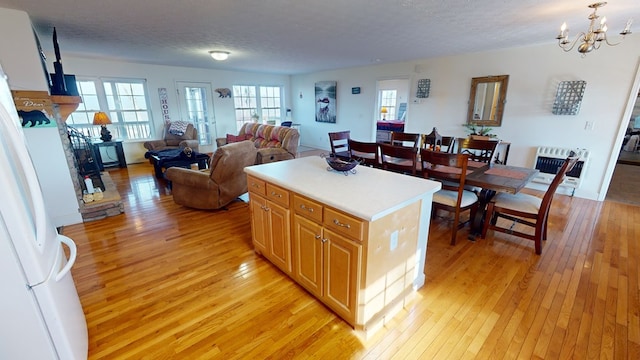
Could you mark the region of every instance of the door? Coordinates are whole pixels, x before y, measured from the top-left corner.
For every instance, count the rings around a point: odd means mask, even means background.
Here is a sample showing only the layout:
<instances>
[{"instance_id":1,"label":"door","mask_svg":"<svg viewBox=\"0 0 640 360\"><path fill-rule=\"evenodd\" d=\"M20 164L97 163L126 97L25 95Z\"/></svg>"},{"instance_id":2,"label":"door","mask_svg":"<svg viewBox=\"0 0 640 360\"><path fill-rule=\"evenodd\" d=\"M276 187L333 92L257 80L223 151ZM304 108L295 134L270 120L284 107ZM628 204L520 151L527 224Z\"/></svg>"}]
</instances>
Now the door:
<instances>
[{"instance_id":1,"label":"door","mask_svg":"<svg viewBox=\"0 0 640 360\"><path fill-rule=\"evenodd\" d=\"M291 264L291 248L290 231L289 210L270 201L266 202L269 209L269 217L271 230L269 238L270 242L268 249L269 253L268 256L272 262L282 270L288 274L291 274L292 269Z\"/></svg>"},{"instance_id":2,"label":"door","mask_svg":"<svg viewBox=\"0 0 640 360\"><path fill-rule=\"evenodd\" d=\"M267 255L267 247L269 232L269 222L266 199L251 193L250 198L251 223L254 245L258 251L264 255Z\"/></svg>"},{"instance_id":3,"label":"door","mask_svg":"<svg viewBox=\"0 0 640 360\"><path fill-rule=\"evenodd\" d=\"M322 273L322 228L320 225L310 221L296 214L294 221L294 237L295 265L294 276L302 286L319 299L322 295L322 282L323 278Z\"/></svg>"},{"instance_id":4,"label":"door","mask_svg":"<svg viewBox=\"0 0 640 360\"><path fill-rule=\"evenodd\" d=\"M180 107L180 111L182 119L192 122L198 131L199 144L204 146L213 144L213 140L217 137L212 98L212 88L210 83L177 82L177 89Z\"/></svg>"},{"instance_id":5,"label":"door","mask_svg":"<svg viewBox=\"0 0 640 360\"><path fill-rule=\"evenodd\" d=\"M328 240L324 244L323 254L324 258L325 277L324 286L324 298L327 305L337 312L344 318L352 323L354 322L357 308L356 299L356 295L359 287L358 284L362 247L327 229L324 229L324 238Z\"/></svg>"}]
</instances>

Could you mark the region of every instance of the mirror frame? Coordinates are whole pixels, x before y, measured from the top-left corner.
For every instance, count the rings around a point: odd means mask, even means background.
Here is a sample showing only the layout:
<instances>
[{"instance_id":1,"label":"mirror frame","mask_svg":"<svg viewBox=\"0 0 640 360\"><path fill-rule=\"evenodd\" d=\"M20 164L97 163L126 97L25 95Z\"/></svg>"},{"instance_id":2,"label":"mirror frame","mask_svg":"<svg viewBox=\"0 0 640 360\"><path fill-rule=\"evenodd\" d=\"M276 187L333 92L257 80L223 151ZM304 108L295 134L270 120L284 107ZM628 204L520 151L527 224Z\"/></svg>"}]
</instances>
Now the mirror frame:
<instances>
[{"instance_id":1,"label":"mirror frame","mask_svg":"<svg viewBox=\"0 0 640 360\"><path fill-rule=\"evenodd\" d=\"M489 76L472 78L468 110L467 124L472 124L495 127L501 126L503 116L509 77L509 75L499 75L497 76ZM496 104L496 108L495 117L492 119L474 119L473 116L478 85L484 83L496 83L500 83L500 88L498 98Z\"/></svg>"}]
</instances>

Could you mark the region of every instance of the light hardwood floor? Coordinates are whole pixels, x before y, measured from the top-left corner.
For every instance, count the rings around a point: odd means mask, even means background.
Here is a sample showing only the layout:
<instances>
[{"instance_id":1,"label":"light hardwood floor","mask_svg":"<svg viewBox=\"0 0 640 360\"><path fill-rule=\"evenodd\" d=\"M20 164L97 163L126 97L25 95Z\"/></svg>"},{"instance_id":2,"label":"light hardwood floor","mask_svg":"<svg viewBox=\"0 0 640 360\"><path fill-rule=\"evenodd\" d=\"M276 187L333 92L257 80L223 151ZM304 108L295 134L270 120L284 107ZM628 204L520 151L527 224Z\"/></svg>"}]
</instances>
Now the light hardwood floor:
<instances>
[{"instance_id":1,"label":"light hardwood floor","mask_svg":"<svg viewBox=\"0 0 640 360\"><path fill-rule=\"evenodd\" d=\"M89 332L89 359L420 359L497 358L576 359L595 358L640 359L640 243L640 207L608 201L602 203L559 195L552 205L548 236L541 257L534 254L533 242L491 232L486 240L466 241L466 229L459 231L457 246L450 246L448 224L442 220L432 220L426 263L427 284L417 292L416 299L385 328L366 339L252 250L248 204L234 201L226 211L196 211L174 204L164 182L153 178L150 164L138 164L109 172L125 202L125 214L93 222L64 227L63 232L78 243L78 260L72 271L86 316Z\"/></svg>"}]
</instances>

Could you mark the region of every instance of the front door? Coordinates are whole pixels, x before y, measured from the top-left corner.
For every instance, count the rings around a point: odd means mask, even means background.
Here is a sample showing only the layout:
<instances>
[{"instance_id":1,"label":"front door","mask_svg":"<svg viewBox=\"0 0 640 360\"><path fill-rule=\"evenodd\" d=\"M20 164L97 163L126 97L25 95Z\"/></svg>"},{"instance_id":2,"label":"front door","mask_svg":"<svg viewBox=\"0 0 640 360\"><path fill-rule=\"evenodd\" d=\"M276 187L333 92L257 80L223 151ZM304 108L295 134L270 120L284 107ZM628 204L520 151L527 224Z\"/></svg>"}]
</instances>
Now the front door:
<instances>
[{"instance_id":1,"label":"front door","mask_svg":"<svg viewBox=\"0 0 640 360\"><path fill-rule=\"evenodd\" d=\"M180 107L180 111L182 119L193 123L197 130L200 145L208 146L212 144L217 135L216 130L211 91L212 88L210 83L177 82L178 95Z\"/></svg>"}]
</instances>

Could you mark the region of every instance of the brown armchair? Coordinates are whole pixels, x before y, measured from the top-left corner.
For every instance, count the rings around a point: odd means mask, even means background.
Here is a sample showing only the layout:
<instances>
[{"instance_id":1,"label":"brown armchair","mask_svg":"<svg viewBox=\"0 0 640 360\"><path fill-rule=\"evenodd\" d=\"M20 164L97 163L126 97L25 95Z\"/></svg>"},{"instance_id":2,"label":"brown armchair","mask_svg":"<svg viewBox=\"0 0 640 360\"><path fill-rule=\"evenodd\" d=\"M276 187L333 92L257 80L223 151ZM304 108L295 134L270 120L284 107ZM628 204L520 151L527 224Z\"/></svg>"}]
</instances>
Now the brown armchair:
<instances>
[{"instance_id":1,"label":"brown armchair","mask_svg":"<svg viewBox=\"0 0 640 360\"><path fill-rule=\"evenodd\" d=\"M146 141L143 145L146 149L151 150L160 151L158 150L175 149L189 147L194 151L198 152L199 143L197 131L193 124L188 125L183 135L177 135L169 132L170 126L170 122L165 126L164 133L164 138L161 140L156 140Z\"/></svg>"},{"instance_id":2,"label":"brown armchair","mask_svg":"<svg viewBox=\"0 0 640 360\"><path fill-rule=\"evenodd\" d=\"M200 209L218 209L225 206L244 193L248 192L246 176L243 170L247 166L254 165L256 159L257 151L252 141L241 141L243 142L232 143L217 149L211 160L209 169L200 171L176 167L172 167L166 170L165 177L172 182L172 192L174 201L178 204L189 207Z\"/></svg>"}]
</instances>

